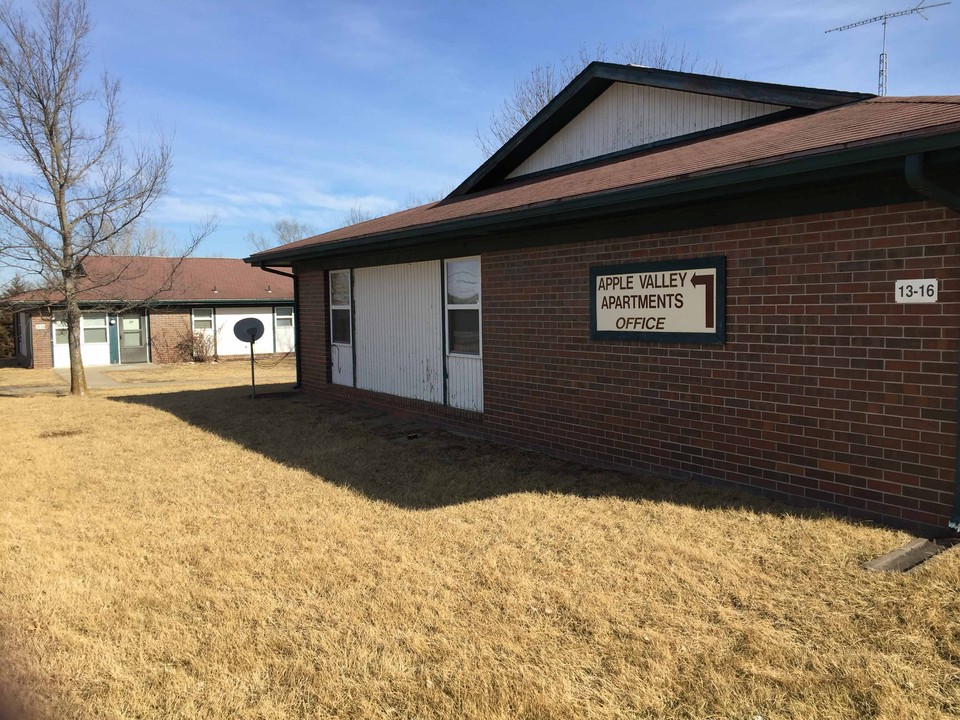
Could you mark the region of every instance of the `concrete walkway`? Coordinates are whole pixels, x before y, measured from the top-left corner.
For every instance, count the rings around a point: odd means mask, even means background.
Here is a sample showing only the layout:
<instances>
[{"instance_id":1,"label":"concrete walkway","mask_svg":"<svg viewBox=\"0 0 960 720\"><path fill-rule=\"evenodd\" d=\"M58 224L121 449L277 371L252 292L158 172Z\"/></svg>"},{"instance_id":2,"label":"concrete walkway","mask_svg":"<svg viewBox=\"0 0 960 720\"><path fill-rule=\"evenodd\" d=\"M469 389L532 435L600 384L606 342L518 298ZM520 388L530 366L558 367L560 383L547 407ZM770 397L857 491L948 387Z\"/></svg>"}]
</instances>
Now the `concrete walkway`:
<instances>
[{"instance_id":1,"label":"concrete walkway","mask_svg":"<svg viewBox=\"0 0 960 720\"><path fill-rule=\"evenodd\" d=\"M109 377L95 367L84 367L88 389L111 389L125 386ZM64 380L69 387L70 382L70 368L57 368L53 371Z\"/></svg>"},{"instance_id":2,"label":"concrete walkway","mask_svg":"<svg viewBox=\"0 0 960 720\"><path fill-rule=\"evenodd\" d=\"M0 396L10 396L44 394L53 394L64 395L69 393L70 385L70 368L54 368L53 372L62 380L62 384L41 386L35 385L18 385L0 386ZM107 376L102 370L107 368L85 367L85 372L88 389L95 390L107 390L123 388L144 387L156 387L158 383L121 383ZM124 369L143 369L147 364L124 366L109 366L110 371Z\"/></svg>"}]
</instances>

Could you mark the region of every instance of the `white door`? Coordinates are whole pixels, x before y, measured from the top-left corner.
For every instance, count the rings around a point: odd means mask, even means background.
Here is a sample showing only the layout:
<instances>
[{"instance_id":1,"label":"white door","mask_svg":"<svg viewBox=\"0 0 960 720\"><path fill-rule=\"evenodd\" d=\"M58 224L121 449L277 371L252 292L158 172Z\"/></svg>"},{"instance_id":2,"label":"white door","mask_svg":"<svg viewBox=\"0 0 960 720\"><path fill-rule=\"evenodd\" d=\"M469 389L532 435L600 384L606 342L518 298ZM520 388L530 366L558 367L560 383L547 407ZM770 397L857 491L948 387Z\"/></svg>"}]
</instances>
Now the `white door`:
<instances>
[{"instance_id":1,"label":"white door","mask_svg":"<svg viewBox=\"0 0 960 720\"><path fill-rule=\"evenodd\" d=\"M329 271L330 338L331 380L335 384L354 386L352 311L352 282L350 270Z\"/></svg>"},{"instance_id":2,"label":"white door","mask_svg":"<svg viewBox=\"0 0 960 720\"><path fill-rule=\"evenodd\" d=\"M279 353L287 353L293 351L295 347L295 341L294 314L292 305L285 307L276 307L274 313L275 335L275 351Z\"/></svg>"},{"instance_id":3,"label":"white door","mask_svg":"<svg viewBox=\"0 0 960 720\"><path fill-rule=\"evenodd\" d=\"M86 312L81 317L81 350L84 366L102 366L111 364L109 336L109 319L106 312Z\"/></svg>"},{"instance_id":4,"label":"white door","mask_svg":"<svg viewBox=\"0 0 960 720\"><path fill-rule=\"evenodd\" d=\"M54 313L52 324L53 362L53 367L69 367L70 363L68 343L68 336L67 325L64 313Z\"/></svg>"},{"instance_id":5,"label":"white door","mask_svg":"<svg viewBox=\"0 0 960 720\"><path fill-rule=\"evenodd\" d=\"M354 270L354 304L356 311L356 373L357 387L398 396L442 403L444 395L442 329L441 268L439 260L425 262L362 268Z\"/></svg>"},{"instance_id":6,"label":"white door","mask_svg":"<svg viewBox=\"0 0 960 720\"><path fill-rule=\"evenodd\" d=\"M88 312L81 315L80 324L80 342L81 356L84 366L101 366L110 364L110 350L108 334L108 315L103 312ZM70 363L67 326L64 313L54 313L53 324L53 367L69 367Z\"/></svg>"}]
</instances>

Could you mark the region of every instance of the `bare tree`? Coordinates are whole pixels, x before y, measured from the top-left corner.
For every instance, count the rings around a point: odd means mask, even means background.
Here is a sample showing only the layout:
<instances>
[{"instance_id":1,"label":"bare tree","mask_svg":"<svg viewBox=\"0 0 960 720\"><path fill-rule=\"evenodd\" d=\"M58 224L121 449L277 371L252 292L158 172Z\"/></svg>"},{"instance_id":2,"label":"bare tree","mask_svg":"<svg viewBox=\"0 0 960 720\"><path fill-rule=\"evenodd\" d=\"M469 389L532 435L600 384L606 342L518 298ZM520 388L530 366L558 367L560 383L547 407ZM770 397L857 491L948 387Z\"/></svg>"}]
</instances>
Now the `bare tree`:
<instances>
[{"instance_id":1,"label":"bare tree","mask_svg":"<svg viewBox=\"0 0 960 720\"><path fill-rule=\"evenodd\" d=\"M262 251L302 239L317 233L313 227L290 218L281 218L273 223L272 227L273 237L257 232L249 231L246 236L247 243L256 251Z\"/></svg>"},{"instance_id":2,"label":"bare tree","mask_svg":"<svg viewBox=\"0 0 960 720\"><path fill-rule=\"evenodd\" d=\"M616 55L618 61L652 68L672 70L682 72L697 72L710 75L721 75L724 67L718 61L704 62L698 54L689 50L685 43L675 44L662 37L657 40L643 40L635 39L632 44L619 46Z\"/></svg>"},{"instance_id":3,"label":"bare tree","mask_svg":"<svg viewBox=\"0 0 960 720\"><path fill-rule=\"evenodd\" d=\"M350 209L347 215L344 217L342 227L354 225L374 219L381 216L368 209L364 208L358 200Z\"/></svg>"},{"instance_id":4,"label":"bare tree","mask_svg":"<svg viewBox=\"0 0 960 720\"><path fill-rule=\"evenodd\" d=\"M125 148L118 112L119 83L104 73L96 86L85 83L91 25L84 0L38 0L35 24L7 0L0 0L0 139L3 151L21 164L23 171L9 174L0 184L0 256L6 264L27 269L43 277L45 287L63 297L68 333L72 394L84 395L87 389L81 354L78 286L85 257L103 252L132 228L166 189L171 159L170 147L161 137L153 148ZM190 252L203 237L203 231L190 242Z\"/></svg>"},{"instance_id":5,"label":"bare tree","mask_svg":"<svg viewBox=\"0 0 960 720\"><path fill-rule=\"evenodd\" d=\"M97 254L106 255L129 256L164 256L168 257L179 255L182 251L174 235L169 231L154 225L138 222L112 237L109 241L97 248Z\"/></svg>"},{"instance_id":6,"label":"bare tree","mask_svg":"<svg viewBox=\"0 0 960 720\"><path fill-rule=\"evenodd\" d=\"M441 190L425 194L410 192L402 203L398 207L397 211L406 210L442 200L449 194L449 190L445 191ZM346 227L382 217L383 213L376 213L364 207L358 200L350 209L349 213L344 217L341 227Z\"/></svg>"},{"instance_id":7,"label":"bare tree","mask_svg":"<svg viewBox=\"0 0 960 720\"><path fill-rule=\"evenodd\" d=\"M435 203L441 201L450 193L450 189L446 190L440 190L425 194L410 192L402 205L400 209L410 209L431 203Z\"/></svg>"},{"instance_id":8,"label":"bare tree","mask_svg":"<svg viewBox=\"0 0 960 720\"><path fill-rule=\"evenodd\" d=\"M599 44L591 50L582 45L577 55L563 57L559 63L538 64L525 76L515 81L512 92L491 115L489 128L484 132L477 128L475 142L485 157L489 157L509 140L545 106L591 62L605 60L607 54L605 46ZM688 50L685 44L675 44L662 37L658 40L635 40L632 44L619 46L614 57L619 62L685 72L695 72L704 67L698 55ZM707 74L719 75L723 66L715 62L704 70Z\"/></svg>"}]
</instances>

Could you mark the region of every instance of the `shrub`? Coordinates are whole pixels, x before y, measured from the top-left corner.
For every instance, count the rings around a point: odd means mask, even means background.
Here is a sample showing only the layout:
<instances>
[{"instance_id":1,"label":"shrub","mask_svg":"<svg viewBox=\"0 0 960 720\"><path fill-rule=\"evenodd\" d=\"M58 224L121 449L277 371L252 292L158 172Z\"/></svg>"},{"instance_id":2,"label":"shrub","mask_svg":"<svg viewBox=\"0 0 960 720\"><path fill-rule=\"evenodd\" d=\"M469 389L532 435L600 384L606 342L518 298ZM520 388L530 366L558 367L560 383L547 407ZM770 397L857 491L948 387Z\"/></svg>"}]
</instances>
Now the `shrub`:
<instances>
[{"instance_id":1,"label":"shrub","mask_svg":"<svg viewBox=\"0 0 960 720\"><path fill-rule=\"evenodd\" d=\"M175 348L180 361L208 362L217 360L215 350L214 339L212 335L203 332L186 330L176 344Z\"/></svg>"}]
</instances>

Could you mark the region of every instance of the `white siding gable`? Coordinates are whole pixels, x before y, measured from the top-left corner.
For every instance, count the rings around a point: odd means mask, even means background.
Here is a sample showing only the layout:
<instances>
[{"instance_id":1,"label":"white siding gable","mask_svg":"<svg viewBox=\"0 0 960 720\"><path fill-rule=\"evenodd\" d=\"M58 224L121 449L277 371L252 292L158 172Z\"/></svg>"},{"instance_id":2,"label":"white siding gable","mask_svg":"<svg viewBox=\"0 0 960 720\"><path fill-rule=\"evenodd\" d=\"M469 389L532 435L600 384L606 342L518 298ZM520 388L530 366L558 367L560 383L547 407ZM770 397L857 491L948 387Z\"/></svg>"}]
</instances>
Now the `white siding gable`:
<instances>
[{"instance_id":1,"label":"white siding gable","mask_svg":"<svg viewBox=\"0 0 960 720\"><path fill-rule=\"evenodd\" d=\"M647 144L746 120L787 109L783 106L625 83L615 83L602 94L512 172L508 177L515 177L564 165Z\"/></svg>"}]
</instances>

